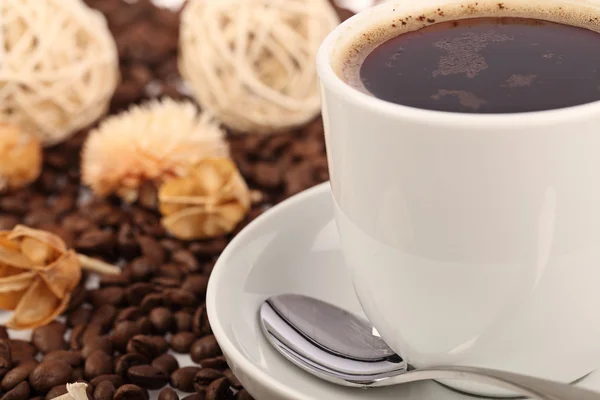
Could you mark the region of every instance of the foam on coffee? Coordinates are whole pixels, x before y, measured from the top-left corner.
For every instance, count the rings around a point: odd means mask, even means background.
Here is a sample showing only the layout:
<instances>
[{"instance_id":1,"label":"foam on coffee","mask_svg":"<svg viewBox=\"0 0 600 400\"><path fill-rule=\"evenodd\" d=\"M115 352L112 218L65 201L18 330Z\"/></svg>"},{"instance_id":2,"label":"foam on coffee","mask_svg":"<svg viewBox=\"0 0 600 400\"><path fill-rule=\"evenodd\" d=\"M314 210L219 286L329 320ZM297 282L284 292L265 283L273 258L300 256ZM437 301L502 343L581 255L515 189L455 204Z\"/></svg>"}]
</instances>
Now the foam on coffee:
<instances>
[{"instance_id":1,"label":"foam on coffee","mask_svg":"<svg viewBox=\"0 0 600 400\"><path fill-rule=\"evenodd\" d=\"M332 56L332 66L337 75L351 86L369 94L361 81L360 68L367 56L377 47L388 40L405 33L415 31L438 23L472 18L491 17L515 17L540 20L589 29L600 33L600 7L586 2L579 4L566 3L560 0L501 0L495 1L484 0L480 1L460 2L442 7L425 9L418 13L402 13L402 4L392 10L398 13L397 17L384 20L361 32L357 32L349 43ZM470 52L468 48L453 48L454 57L463 59L466 74L475 74L480 63L475 52ZM499 36L480 39L493 42L507 39ZM527 80L527 77L515 77L515 85L521 84L518 80ZM442 69L436 72L442 74L449 72ZM456 68L456 63L448 64Z\"/></svg>"}]
</instances>

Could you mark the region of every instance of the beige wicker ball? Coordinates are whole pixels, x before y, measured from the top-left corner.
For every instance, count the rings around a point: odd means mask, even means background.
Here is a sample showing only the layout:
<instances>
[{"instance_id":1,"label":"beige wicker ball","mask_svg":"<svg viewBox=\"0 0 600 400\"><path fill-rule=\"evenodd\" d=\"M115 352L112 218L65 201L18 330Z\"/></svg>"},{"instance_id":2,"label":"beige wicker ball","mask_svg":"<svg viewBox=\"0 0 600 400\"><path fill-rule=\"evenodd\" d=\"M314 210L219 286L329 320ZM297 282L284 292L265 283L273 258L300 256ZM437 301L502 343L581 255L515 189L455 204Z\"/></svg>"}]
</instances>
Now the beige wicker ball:
<instances>
[{"instance_id":1,"label":"beige wicker ball","mask_svg":"<svg viewBox=\"0 0 600 400\"><path fill-rule=\"evenodd\" d=\"M51 145L63 141L72 133L92 123L106 111L119 79L117 48L102 14L89 8L80 0L1 0L0 5L0 121L18 123L22 129L37 135L44 145Z\"/></svg>"},{"instance_id":2,"label":"beige wicker ball","mask_svg":"<svg viewBox=\"0 0 600 400\"><path fill-rule=\"evenodd\" d=\"M188 82L198 103L234 131L257 133L271 133L304 124L316 116L321 110L315 61L320 43L340 22L328 0L190 0L182 13L179 68L182 75Z\"/></svg>"}]
</instances>

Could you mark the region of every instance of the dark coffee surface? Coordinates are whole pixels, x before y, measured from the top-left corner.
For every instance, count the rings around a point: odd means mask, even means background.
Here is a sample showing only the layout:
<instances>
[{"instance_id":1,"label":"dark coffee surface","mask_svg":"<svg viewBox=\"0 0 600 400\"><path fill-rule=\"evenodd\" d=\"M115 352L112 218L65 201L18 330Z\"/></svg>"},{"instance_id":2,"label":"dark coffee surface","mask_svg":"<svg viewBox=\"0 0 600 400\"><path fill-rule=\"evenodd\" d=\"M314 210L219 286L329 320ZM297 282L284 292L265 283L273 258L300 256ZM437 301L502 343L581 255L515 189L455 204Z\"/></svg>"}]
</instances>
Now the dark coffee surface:
<instances>
[{"instance_id":1,"label":"dark coffee surface","mask_svg":"<svg viewBox=\"0 0 600 400\"><path fill-rule=\"evenodd\" d=\"M360 78L366 89L375 97L394 103L431 110L471 113L512 113L556 109L600 100L600 34L591 30L533 19L492 17L466 19L435 24L391 39L378 46L365 59L360 70Z\"/></svg>"}]
</instances>

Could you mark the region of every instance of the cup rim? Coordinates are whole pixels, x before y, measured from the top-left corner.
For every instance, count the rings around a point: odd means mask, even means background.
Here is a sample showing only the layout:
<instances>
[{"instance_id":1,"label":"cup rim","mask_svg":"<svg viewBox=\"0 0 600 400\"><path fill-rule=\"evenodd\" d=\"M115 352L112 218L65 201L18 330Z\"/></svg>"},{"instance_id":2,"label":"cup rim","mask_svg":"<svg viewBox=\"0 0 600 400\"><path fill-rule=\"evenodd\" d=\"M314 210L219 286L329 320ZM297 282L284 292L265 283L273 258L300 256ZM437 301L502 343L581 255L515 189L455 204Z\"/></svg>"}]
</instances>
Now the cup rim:
<instances>
[{"instance_id":1,"label":"cup rim","mask_svg":"<svg viewBox=\"0 0 600 400\"><path fill-rule=\"evenodd\" d=\"M380 14L393 8L401 6L398 0L391 0L375 6L352 16L332 30L321 44L318 51L316 61L319 78L322 86L333 93L356 106L387 117L424 123L434 126L443 126L495 127L504 128L530 126L551 125L591 117L598 116L600 124L600 100L584 104L549 110L514 113L492 114L462 113L422 109L389 102L369 95L352 87L341 79L333 69L331 56L340 36L350 34L357 37L363 30L353 30L352 25L371 16L375 13Z\"/></svg>"}]
</instances>

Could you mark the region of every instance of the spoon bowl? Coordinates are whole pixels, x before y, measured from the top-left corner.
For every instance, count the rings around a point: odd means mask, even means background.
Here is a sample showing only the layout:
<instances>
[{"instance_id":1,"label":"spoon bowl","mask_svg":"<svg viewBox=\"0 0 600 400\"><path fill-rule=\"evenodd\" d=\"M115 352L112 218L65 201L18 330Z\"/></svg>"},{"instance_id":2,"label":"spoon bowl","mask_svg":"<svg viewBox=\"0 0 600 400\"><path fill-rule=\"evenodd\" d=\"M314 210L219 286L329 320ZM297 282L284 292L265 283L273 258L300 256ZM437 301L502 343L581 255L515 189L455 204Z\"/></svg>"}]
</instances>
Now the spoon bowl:
<instances>
[{"instance_id":1,"label":"spoon bowl","mask_svg":"<svg viewBox=\"0 0 600 400\"><path fill-rule=\"evenodd\" d=\"M465 379L498 386L524 396L545 400L600 400L600 394L575 386L508 372L482 368L455 366L445 366L415 369L394 352L377 334L373 327L366 320L328 303L305 296L293 294L284 294L269 298L262 305L260 311L260 325L267 339L281 355L303 370L319 378L339 385L355 387L379 387L432 379Z\"/></svg>"}]
</instances>

